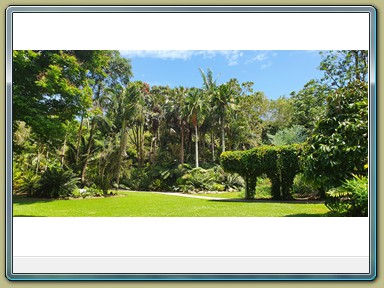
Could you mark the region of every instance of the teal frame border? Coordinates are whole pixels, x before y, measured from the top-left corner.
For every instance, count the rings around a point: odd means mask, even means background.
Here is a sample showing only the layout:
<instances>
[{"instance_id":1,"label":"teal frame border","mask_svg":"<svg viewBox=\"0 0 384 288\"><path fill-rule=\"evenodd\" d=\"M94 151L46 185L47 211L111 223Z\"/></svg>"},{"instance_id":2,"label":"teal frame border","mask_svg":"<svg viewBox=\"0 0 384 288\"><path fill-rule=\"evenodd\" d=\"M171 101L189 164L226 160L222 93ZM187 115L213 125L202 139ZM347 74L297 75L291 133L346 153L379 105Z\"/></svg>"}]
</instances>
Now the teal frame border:
<instances>
[{"instance_id":1,"label":"teal frame border","mask_svg":"<svg viewBox=\"0 0 384 288\"><path fill-rule=\"evenodd\" d=\"M6 208L6 277L10 280L28 281L35 280L68 280L77 281L82 280L87 281L91 280L118 281L124 280L137 281L248 281L257 280L261 281L272 280L278 281L297 280L308 281L306 280L341 281L349 280L360 281L374 280L377 275L377 86L377 78L376 74L377 68L377 12L375 7L371 6L245 6L125 6L78 6L9 6L6 11L6 98ZM12 269L12 157L12 27L13 13L141 13L139 12L163 13L167 12L176 13L242 13L330 13L369 13L370 17L369 83L370 87L369 102L369 190L370 248L370 273L364 274L252 274L63 274L14 274Z\"/></svg>"}]
</instances>

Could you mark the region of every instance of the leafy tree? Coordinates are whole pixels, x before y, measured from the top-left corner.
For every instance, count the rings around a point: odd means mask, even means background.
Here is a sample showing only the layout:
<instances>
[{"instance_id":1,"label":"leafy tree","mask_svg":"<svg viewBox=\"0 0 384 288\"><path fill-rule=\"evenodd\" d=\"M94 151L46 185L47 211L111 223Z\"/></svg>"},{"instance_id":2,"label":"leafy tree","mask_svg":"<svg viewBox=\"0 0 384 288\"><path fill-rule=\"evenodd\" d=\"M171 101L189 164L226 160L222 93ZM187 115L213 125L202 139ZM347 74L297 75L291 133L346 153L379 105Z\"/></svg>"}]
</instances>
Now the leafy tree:
<instances>
[{"instance_id":1,"label":"leafy tree","mask_svg":"<svg viewBox=\"0 0 384 288\"><path fill-rule=\"evenodd\" d=\"M264 118L263 141L264 143L268 144L270 143L269 139L268 134L275 134L279 130L286 128L290 126L292 122L293 109L292 104L292 99L282 96L277 99L269 101L269 106Z\"/></svg>"},{"instance_id":2,"label":"leafy tree","mask_svg":"<svg viewBox=\"0 0 384 288\"><path fill-rule=\"evenodd\" d=\"M351 178L352 174L361 175L365 175L364 165L367 163L368 155L368 89L366 83L359 81L349 82L346 87L340 88L333 92L327 97L327 106L325 114L316 125L312 136L308 141L308 148L304 169L305 175L321 188L324 196L324 191L329 188L338 186L346 179Z\"/></svg>"},{"instance_id":3,"label":"leafy tree","mask_svg":"<svg viewBox=\"0 0 384 288\"><path fill-rule=\"evenodd\" d=\"M65 132L61 124L67 121L72 121L84 111L90 107L92 102L92 92L90 76L98 70L105 63L98 61L99 55L106 53L102 51L39 51L22 50L13 52L13 93L14 121L19 120L24 121L43 142L55 145L63 140Z\"/></svg>"},{"instance_id":4,"label":"leafy tree","mask_svg":"<svg viewBox=\"0 0 384 288\"><path fill-rule=\"evenodd\" d=\"M351 81L367 81L368 69L368 50L342 50L340 51L335 51L319 52L323 55L323 59L320 64L319 69L324 72L324 77L322 78L322 82L332 89L344 87Z\"/></svg>"},{"instance_id":5,"label":"leafy tree","mask_svg":"<svg viewBox=\"0 0 384 288\"><path fill-rule=\"evenodd\" d=\"M303 89L296 93L294 92L291 93L292 107L292 123L303 126L310 132L313 130L315 124L318 120L320 116L324 113L326 101L325 101L328 90L326 86L320 82L312 79L304 85Z\"/></svg>"},{"instance_id":6,"label":"leafy tree","mask_svg":"<svg viewBox=\"0 0 384 288\"><path fill-rule=\"evenodd\" d=\"M231 145L231 149L249 149L253 147L256 147L262 144L262 134L265 124L263 120L267 112L268 112L269 102L263 92L258 91L251 94L242 93L242 95L236 99L237 105L236 109L231 114L230 121L229 138L233 144Z\"/></svg>"}]
</instances>

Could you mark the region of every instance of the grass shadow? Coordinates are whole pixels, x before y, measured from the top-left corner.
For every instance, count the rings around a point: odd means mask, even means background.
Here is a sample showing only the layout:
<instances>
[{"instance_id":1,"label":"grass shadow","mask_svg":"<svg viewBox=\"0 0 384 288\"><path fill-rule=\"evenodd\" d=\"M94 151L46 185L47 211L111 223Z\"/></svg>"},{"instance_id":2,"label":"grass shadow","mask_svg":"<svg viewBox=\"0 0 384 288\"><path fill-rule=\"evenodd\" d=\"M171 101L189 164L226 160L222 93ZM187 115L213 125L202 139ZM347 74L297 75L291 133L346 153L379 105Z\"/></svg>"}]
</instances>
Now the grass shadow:
<instances>
[{"instance_id":1,"label":"grass shadow","mask_svg":"<svg viewBox=\"0 0 384 288\"><path fill-rule=\"evenodd\" d=\"M319 213L315 214L303 213L293 214L282 216L285 217L338 217L333 214L329 212L325 212L327 213Z\"/></svg>"},{"instance_id":2,"label":"grass shadow","mask_svg":"<svg viewBox=\"0 0 384 288\"><path fill-rule=\"evenodd\" d=\"M250 199L232 198L229 198L225 199L209 199L209 201L220 202L234 202L253 203L265 203L284 204L323 204L324 202L325 201L317 200L283 200L263 199Z\"/></svg>"},{"instance_id":3,"label":"grass shadow","mask_svg":"<svg viewBox=\"0 0 384 288\"><path fill-rule=\"evenodd\" d=\"M28 215L13 215L13 217L52 217L50 216L42 216Z\"/></svg>"},{"instance_id":4,"label":"grass shadow","mask_svg":"<svg viewBox=\"0 0 384 288\"><path fill-rule=\"evenodd\" d=\"M15 204L21 205L25 205L37 203L43 203L52 202L58 199L43 198L39 198L23 196L13 195L12 199L12 203Z\"/></svg>"}]
</instances>

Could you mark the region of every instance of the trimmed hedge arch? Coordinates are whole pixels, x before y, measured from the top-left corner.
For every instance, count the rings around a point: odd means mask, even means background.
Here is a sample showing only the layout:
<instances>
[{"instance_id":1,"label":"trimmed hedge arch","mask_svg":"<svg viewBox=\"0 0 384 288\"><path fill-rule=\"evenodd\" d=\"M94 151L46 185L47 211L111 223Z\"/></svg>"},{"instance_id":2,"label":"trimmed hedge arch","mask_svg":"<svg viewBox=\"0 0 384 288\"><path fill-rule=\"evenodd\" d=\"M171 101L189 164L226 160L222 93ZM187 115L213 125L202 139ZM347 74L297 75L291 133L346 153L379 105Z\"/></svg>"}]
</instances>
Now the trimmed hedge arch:
<instances>
[{"instance_id":1,"label":"trimmed hedge arch","mask_svg":"<svg viewBox=\"0 0 384 288\"><path fill-rule=\"evenodd\" d=\"M297 145L281 146L265 146L244 151L227 151L222 153L220 157L221 165L226 172L237 173L241 175L246 180L246 199L253 199L255 196L256 181L258 177L265 173L272 183L271 192L273 199L280 200L292 199L291 189L295 175L300 171L299 166L299 160L302 149L301 145Z\"/></svg>"}]
</instances>

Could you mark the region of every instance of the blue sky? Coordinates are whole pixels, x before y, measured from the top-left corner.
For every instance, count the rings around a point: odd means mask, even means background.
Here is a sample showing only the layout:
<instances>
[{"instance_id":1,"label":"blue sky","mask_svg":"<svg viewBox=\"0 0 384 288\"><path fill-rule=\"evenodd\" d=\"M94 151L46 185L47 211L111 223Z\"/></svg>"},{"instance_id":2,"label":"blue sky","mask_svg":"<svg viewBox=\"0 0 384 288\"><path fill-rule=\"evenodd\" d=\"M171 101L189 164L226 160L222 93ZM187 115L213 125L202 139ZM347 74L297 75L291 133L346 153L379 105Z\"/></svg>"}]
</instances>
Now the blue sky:
<instances>
[{"instance_id":1,"label":"blue sky","mask_svg":"<svg viewBox=\"0 0 384 288\"><path fill-rule=\"evenodd\" d=\"M254 81L254 91L262 91L270 99L276 99L280 96L288 95L293 91L299 91L310 79L318 79L322 77L322 72L317 69L321 60L320 51L288 50L247 51L195 50L134 50L132 51L120 51L122 56L131 59L134 76L133 81L140 80L146 82L151 86L158 85L168 85L172 87L182 86L187 87L202 87L202 79L199 71L201 67L205 72L209 67L213 72L214 79L217 79L217 84L225 83L232 78L236 78L241 82Z\"/></svg>"}]
</instances>

